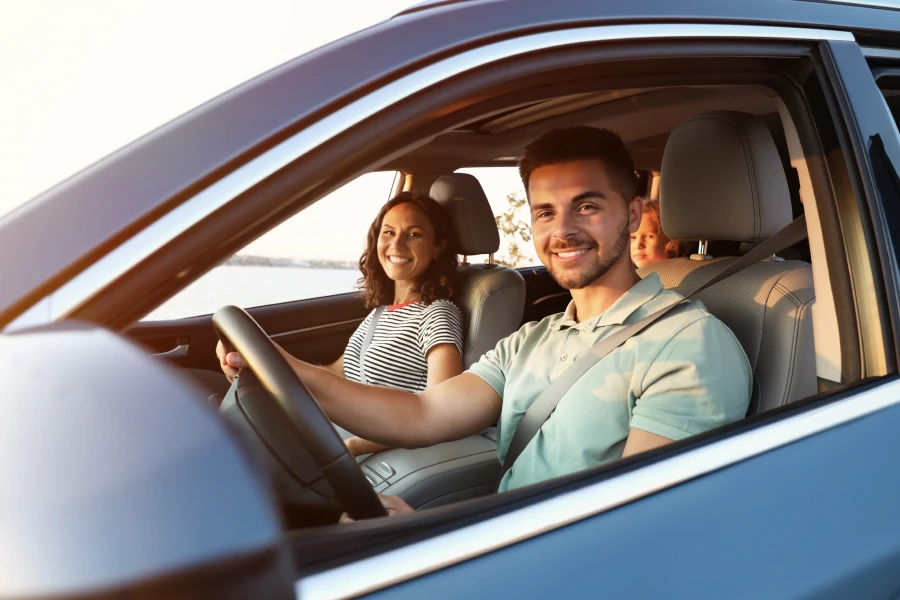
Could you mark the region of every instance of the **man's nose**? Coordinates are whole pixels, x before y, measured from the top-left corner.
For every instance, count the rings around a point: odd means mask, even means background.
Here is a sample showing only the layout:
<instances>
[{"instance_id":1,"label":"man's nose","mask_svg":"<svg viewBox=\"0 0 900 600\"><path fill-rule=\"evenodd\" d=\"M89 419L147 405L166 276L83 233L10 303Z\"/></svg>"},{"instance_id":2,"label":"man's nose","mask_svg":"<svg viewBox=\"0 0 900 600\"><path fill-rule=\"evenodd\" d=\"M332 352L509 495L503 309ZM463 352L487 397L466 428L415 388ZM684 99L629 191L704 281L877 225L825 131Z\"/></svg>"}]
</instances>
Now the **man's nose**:
<instances>
[{"instance_id":1,"label":"man's nose","mask_svg":"<svg viewBox=\"0 0 900 600\"><path fill-rule=\"evenodd\" d=\"M578 228L574 216L566 212L562 212L557 219L555 235L561 239L567 239L576 236L578 233Z\"/></svg>"}]
</instances>

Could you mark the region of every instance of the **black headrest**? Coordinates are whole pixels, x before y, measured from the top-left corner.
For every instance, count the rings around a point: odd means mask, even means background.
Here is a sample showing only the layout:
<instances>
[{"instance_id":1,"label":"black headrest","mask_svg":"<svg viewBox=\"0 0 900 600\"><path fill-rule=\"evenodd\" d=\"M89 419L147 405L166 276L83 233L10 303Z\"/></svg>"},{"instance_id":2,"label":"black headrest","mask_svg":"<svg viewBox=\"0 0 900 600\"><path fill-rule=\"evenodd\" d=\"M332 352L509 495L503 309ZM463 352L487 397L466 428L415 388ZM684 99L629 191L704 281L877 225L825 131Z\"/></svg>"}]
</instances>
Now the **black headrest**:
<instances>
[{"instance_id":1,"label":"black headrest","mask_svg":"<svg viewBox=\"0 0 900 600\"><path fill-rule=\"evenodd\" d=\"M459 173L440 176L431 187L429 195L445 208L451 217L459 248L459 253L465 255L490 254L499 250L499 234L491 207L478 180L472 175Z\"/></svg>"}]
</instances>

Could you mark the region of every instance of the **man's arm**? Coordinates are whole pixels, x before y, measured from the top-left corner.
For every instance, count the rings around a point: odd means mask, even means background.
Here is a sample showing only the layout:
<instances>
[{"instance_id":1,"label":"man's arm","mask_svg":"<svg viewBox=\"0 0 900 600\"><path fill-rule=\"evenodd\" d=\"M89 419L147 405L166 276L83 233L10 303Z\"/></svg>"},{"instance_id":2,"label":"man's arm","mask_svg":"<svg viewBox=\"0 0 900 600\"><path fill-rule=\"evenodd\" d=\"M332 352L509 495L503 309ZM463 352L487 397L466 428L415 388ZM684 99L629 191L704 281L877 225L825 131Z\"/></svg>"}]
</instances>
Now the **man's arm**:
<instances>
[{"instance_id":1,"label":"man's arm","mask_svg":"<svg viewBox=\"0 0 900 600\"><path fill-rule=\"evenodd\" d=\"M674 440L636 428L631 428L623 451L622 458L643 452L671 443Z\"/></svg>"},{"instance_id":2,"label":"man's arm","mask_svg":"<svg viewBox=\"0 0 900 600\"><path fill-rule=\"evenodd\" d=\"M495 423L500 416L501 398L487 382L472 373L464 373L417 394L386 387L365 385L342 378L324 368L311 365L288 355L282 350L289 363L330 419L338 425L367 440L393 447L422 447L470 436ZM226 354L220 341L217 351L224 371L233 376L234 369L247 367L242 357L234 352Z\"/></svg>"},{"instance_id":3,"label":"man's arm","mask_svg":"<svg viewBox=\"0 0 900 600\"><path fill-rule=\"evenodd\" d=\"M341 377L344 377L344 355L342 354L337 360L332 363L327 365L322 366L327 369L333 373ZM287 354L286 353L282 351L283 354Z\"/></svg>"},{"instance_id":4,"label":"man's arm","mask_svg":"<svg viewBox=\"0 0 900 600\"><path fill-rule=\"evenodd\" d=\"M462 361L458 348L453 344L438 344L430 349L427 356L427 387L430 388L451 378L460 375L463 371ZM390 449L390 446L363 439L358 436L345 440L345 444L354 456L379 452ZM335 369L328 367L331 372Z\"/></svg>"}]
</instances>

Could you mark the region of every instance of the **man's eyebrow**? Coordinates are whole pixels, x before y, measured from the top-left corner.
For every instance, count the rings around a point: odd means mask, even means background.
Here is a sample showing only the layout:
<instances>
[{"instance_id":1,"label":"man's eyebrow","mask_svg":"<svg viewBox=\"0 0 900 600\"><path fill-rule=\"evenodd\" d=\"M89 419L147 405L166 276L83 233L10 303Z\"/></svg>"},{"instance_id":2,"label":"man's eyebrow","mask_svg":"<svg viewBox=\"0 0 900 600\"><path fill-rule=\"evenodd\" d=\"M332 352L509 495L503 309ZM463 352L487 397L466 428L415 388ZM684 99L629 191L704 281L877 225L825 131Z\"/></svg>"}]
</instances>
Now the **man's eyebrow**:
<instances>
[{"instance_id":1,"label":"man's eyebrow","mask_svg":"<svg viewBox=\"0 0 900 600\"><path fill-rule=\"evenodd\" d=\"M608 199L602 192L590 190L577 195L570 200L570 204L573 204L589 198L595 198L604 200ZM531 205L531 211L535 211L554 208L553 204L549 203L544 203L540 204L535 204Z\"/></svg>"},{"instance_id":2,"label":"man's eyebrow","mask_svg":"<svg viewBox=\"0 0 900 600\"><path fill-rule=\"evenodd\" d=\"M575 203L589 198L596 198L606 200L606 196L602 193L598 191L586 191L572 198L571 203Z\"/></svg>"}]
</instances>

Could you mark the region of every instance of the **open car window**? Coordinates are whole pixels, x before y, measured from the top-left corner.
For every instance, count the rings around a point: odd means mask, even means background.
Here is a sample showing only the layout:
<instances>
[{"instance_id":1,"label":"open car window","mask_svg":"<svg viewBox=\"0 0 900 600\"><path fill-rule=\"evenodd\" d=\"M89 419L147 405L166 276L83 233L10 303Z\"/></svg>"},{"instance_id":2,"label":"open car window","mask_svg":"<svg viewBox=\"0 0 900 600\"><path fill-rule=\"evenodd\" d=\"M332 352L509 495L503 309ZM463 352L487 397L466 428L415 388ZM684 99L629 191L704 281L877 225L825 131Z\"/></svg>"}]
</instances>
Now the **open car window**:
<instances>
[{"instance_id":1,"label":"open car window","mask_svg":"<svg viewBox=\"0 0 900 600\"><path fill-rule=\"evenodd\" d=\"M361 175L255 240L144 317L143 321L169 320L208 314L227 304L246 308L347 293L356 290L360 276L359 259L364 249L368 230L381 205L388 200L396 182L397 172L381 171Z\"/></svg>"}]
</instances>

